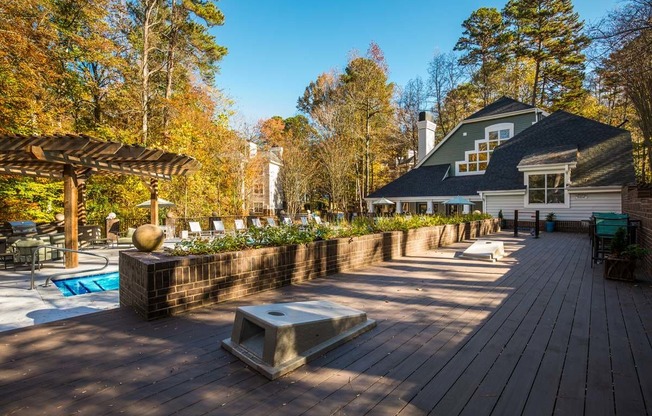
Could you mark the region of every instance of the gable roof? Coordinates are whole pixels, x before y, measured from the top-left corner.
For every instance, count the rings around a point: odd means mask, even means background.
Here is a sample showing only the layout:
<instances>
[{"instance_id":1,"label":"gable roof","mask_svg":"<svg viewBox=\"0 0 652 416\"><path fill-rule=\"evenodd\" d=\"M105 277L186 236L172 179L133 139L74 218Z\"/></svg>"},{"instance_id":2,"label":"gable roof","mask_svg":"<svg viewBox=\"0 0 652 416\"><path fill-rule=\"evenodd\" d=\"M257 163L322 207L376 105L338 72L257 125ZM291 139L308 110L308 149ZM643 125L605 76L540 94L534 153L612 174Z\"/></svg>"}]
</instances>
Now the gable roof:
<instances>
[{"instance_id":1,"label":"gable roof","mask_svg":"<svg viewBox=\"0 0 652 416\"><path fill-rule=\"evenodd\" d=\"M446 164L441 165L425 166L413 169L395 180L373 192L366 197L371 198L379 198L383 197L392 198L430 196L476 195L482 180L482 175L475 176L445 177L450 166Z\"/></svg>"},{"instance_id":2,"label":"gable roof","mask_svg":"<svg viewBox=\"0 0 652 416\"><path fill-rule=\"evenodd\" d=\"M557 111L512 138L495 149L485 174L468 176L446 177L449 164L417 167L390 183L368 195L368 198L390 198L434 196L473 195L481 191L524 189L523 172L519 171L518 166L528 166L562 164L577 164L571 173L571 187L620 186L635 183L631 138L628 131L562 111Z\"/></svg>"},{"instance_id":3,"label":"gable roof","mask_svg":"<svg viewBox=\"0 0 652 416\"><path fill-rule=\"evenodd\" d=\"M575 157L578 164L571 174L572 187L601 186L621 186L635 182L633 164L631 139L628 131L562 111L557 111L512 138L496 148L484 176L485 182L480 190L499 190L524 189L523 173L518 171L518 165L524 161L536 161L547 164L554 163L565 163ZM547 157L542 156L547 153Z\"/></svg>"},{"instance_id":4,"label":"gable roof","mask_svg":"<svg viewBox=\"0 0 652 416\"><path fill-rule=\"evenodd\" d=\"M427 160L451 137L465 124L482 121L490 119L503 117L509 114L518 113L518 114L538 111L547 116L547 113L540 110L527 104L522 103L505 96L503 96L496 101L486 106L460 122L421 160L417 163L416 168L420 167Z\"/></svg>"},{"instance_id":5,"label":"gable roof","mask_svg":"<svg viewBox=\"0 0 652 416\"><path fill-rule=\"evenodd\" d=\"M503 96L465 119L468 120L484 117L492 116L519 111L531 109L534 109L535 107L515 100L505 96Z\"/></svg>"}]
</instances>

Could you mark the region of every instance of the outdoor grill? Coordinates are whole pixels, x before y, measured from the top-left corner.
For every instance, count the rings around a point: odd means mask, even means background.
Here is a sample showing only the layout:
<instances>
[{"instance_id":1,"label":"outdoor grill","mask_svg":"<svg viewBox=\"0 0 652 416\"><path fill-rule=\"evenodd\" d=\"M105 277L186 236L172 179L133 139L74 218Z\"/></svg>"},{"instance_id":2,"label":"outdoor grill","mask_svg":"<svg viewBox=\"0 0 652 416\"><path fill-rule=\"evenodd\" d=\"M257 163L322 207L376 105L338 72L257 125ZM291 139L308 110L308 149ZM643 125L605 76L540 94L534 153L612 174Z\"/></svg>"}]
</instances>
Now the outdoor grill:
<instances>
[{"instance_id":1,"label":"outdoor grill","mask_svg":"<svg viewBox=\"0 0 652 416\"><path fill-rule=\"evenodd\" d=\"M36 236L37 232L36 223L32 221L10 221L5 223L3 228L0 233L2 235L8 237L7 242L9 243L21 238Z\"/></svg>"}]
</instances>

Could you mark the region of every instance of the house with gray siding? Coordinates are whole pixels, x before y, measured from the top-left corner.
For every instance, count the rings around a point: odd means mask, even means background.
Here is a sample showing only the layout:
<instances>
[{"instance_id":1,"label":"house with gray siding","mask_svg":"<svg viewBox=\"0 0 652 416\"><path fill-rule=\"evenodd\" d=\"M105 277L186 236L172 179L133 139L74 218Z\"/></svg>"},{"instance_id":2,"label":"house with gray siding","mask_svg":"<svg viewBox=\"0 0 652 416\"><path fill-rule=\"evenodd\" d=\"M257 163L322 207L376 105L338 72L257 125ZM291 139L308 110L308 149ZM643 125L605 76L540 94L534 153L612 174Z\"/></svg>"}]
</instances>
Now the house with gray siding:
<instances>
[{"instance_id":1,"label":"house with gray siding","mask_svg":"<svg viewBox=\"0 0 652 416\"><path fill-rule=\"evenodd\" d=\"M396 203L396 213L448 213L461 207L445 206L443 202L456 196L462 196L474 203L474 207L464 206L464 212L478 210L496 216L501 209L507 219L512 218L514 210L552 212L562 221L577 221L589 218L594 211L621 211L621 187L635 182L630 135L627 131L562 111L549 114L539 109L503 96L458 124L441 142L434 146L435 122L429 113L420 113L418 163L415 168L392 182L368 195L366 200L371 210L375 200L386 198Z\"/></svg>"}]
</instances>

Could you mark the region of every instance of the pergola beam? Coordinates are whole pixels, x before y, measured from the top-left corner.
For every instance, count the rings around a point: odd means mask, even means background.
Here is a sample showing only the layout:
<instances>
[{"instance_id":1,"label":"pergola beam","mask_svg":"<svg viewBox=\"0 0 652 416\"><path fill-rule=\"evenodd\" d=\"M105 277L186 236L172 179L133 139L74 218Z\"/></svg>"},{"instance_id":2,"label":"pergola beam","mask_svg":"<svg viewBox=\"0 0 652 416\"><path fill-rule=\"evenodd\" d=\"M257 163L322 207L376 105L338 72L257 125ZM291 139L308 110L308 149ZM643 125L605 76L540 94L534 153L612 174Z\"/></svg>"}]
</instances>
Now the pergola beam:
<instances>
[{"instance_id":1,"label":"pergola beam","mask_svg":"<svg viewBox=\"0 0 652 416\"><path fill-rule=\"evenodd\" d=\"M65 134L57 134L48 136L0 135L0 174L5 174L59 179L63 178L64 186L65 243L67 249L78 250L78 241L79 203L83 203L83 181L92 174L126 174L150 179L151 211L151 222L158 225L158 179L170 180L173 175L185 175L197 171L201 166L194 158L135 145L127 145L122 143L101 141L85 135ZM66 268L78 267L78 254L70 252L66 256Z\"/></svg>"}]
</instances>

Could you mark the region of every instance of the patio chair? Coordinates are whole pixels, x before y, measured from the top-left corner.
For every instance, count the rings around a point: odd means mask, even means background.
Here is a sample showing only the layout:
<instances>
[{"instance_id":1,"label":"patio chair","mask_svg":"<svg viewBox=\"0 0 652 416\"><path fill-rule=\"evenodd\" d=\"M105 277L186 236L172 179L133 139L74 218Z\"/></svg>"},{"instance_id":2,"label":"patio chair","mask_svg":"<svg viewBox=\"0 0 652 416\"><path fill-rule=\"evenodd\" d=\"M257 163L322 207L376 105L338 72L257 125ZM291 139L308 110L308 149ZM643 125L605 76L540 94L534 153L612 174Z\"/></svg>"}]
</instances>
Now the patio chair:
<instances>
[{"instance_id":1,"label":"patio chair","mask_svg":"<svg viewBox=\"0 0 652 416\"><path fill-rule=\"evenodd\" d=\"M246 227L243 220L241 219L235 219L234 222L235 228L235 232L237 233L244 232L246 231Z\"/></svg>"},{"instance_id":2,"label":"patio chair","mask_svg":"<svg viewBox=\"0 0 652 416\"><path fill-rule=\"evenodd\" d=\"M320 216L315 215L314 218L314 220L317 225L321 225L323 224L322 220Z\"/></svg>"},{"instance_id":3,"label":"patio chair","mask_svg":"<svg viewBox=\"0 0 652 416\"><path fill-rule=\"evenodd\" d=\"M306 227L309 226L309 222L307 217L303 216L300 217L302 227Z\"/></svg>"},{"instance_id":4,"label":"patio chair","mask_svg":"<svg viewBox=\"0 0 652 416\"><path fill-rule=\"evenodd\" d=\"M271 217L267 217L266 220L268 228L269 227L277 227L277 225L275 219Z\"/></svg>"},{"instance_id":5,"label":"patio chair","mask_svg":"<svg viewBox=\"0 0 652 416\"><path fill-rule=\"evenodd\" d=\"M286 225L291 226L293 223L291 218L289 217L283 217L282 220L283 224Z\"/></svg>"},{"instance_id":6,"label":"patio chair","mask_svg":"<svg viewBox=\"0 0 652 416\"><path fill-rule=\"evenodd\" d=\"M0 238L0 262L2 262L5 270L7 269L7 264L12 264L13 266L14 257L14 253L9 251L8 252L7 242L6 238Z\"/></svg>"},{"instance_id":7,"label":"patio chair","mask_svg":"<svg viewBox=\"0 0 652 416\"><path fill-rule=\"evenodd\" d=\"M251 222L253 227L260 228L262 228L262 224L260 218L251 218Z\"/></svg>"},{"instance_id":8,"label":"patio chair","mask_svg":"<svg viewBox=\"0 0 652 416\"><path fill-rule=\"evenodd\" d=\"M189 224L190 231L189 235L194 235L197 237L208 237L212 236L212 232L210 231L203 231L200 226L199 222L195 222L191 221L187 224Z\"/></svg>"},{"instance_id":9,"label":"patio chair","mask_svg":"<svg viewBox=\"0 0 652 416\"><path fill-rule=\"evenodd\" d=\"M628 221L629 217L628 214L619 214L609 213L606 215L598 213L594 213L594 221L592 264L603 260L606 254L610 253L611 247L611 242L616 233L619 228L623 228L628 231Z\"/></svg>"},{"instance_id":10,"label":"patio chair","mask_svg":"<svg viewBox=\"0 0 652 416\"><path fill-rule=\"evenodd\" d=\"M225 233L225 228L222 220L213 220L213 225L214 231L213 229L214 235L224 235Z\"/></svg>"},{"instance_id":11,"label":"patio chair","mask_svg":"<svg viewBox=\"0 0 652 416\"><path fill-rule=\"evenodd\" d=\"M37 253L35 257L36 264L40 270L44 257L42 253L46 250L41 248L46 243L39 239L31 238L16 241L13 244L14 260L13 258L14 267L19 264L31 266L34 251Z\"/></svg>"}]
</instances>

